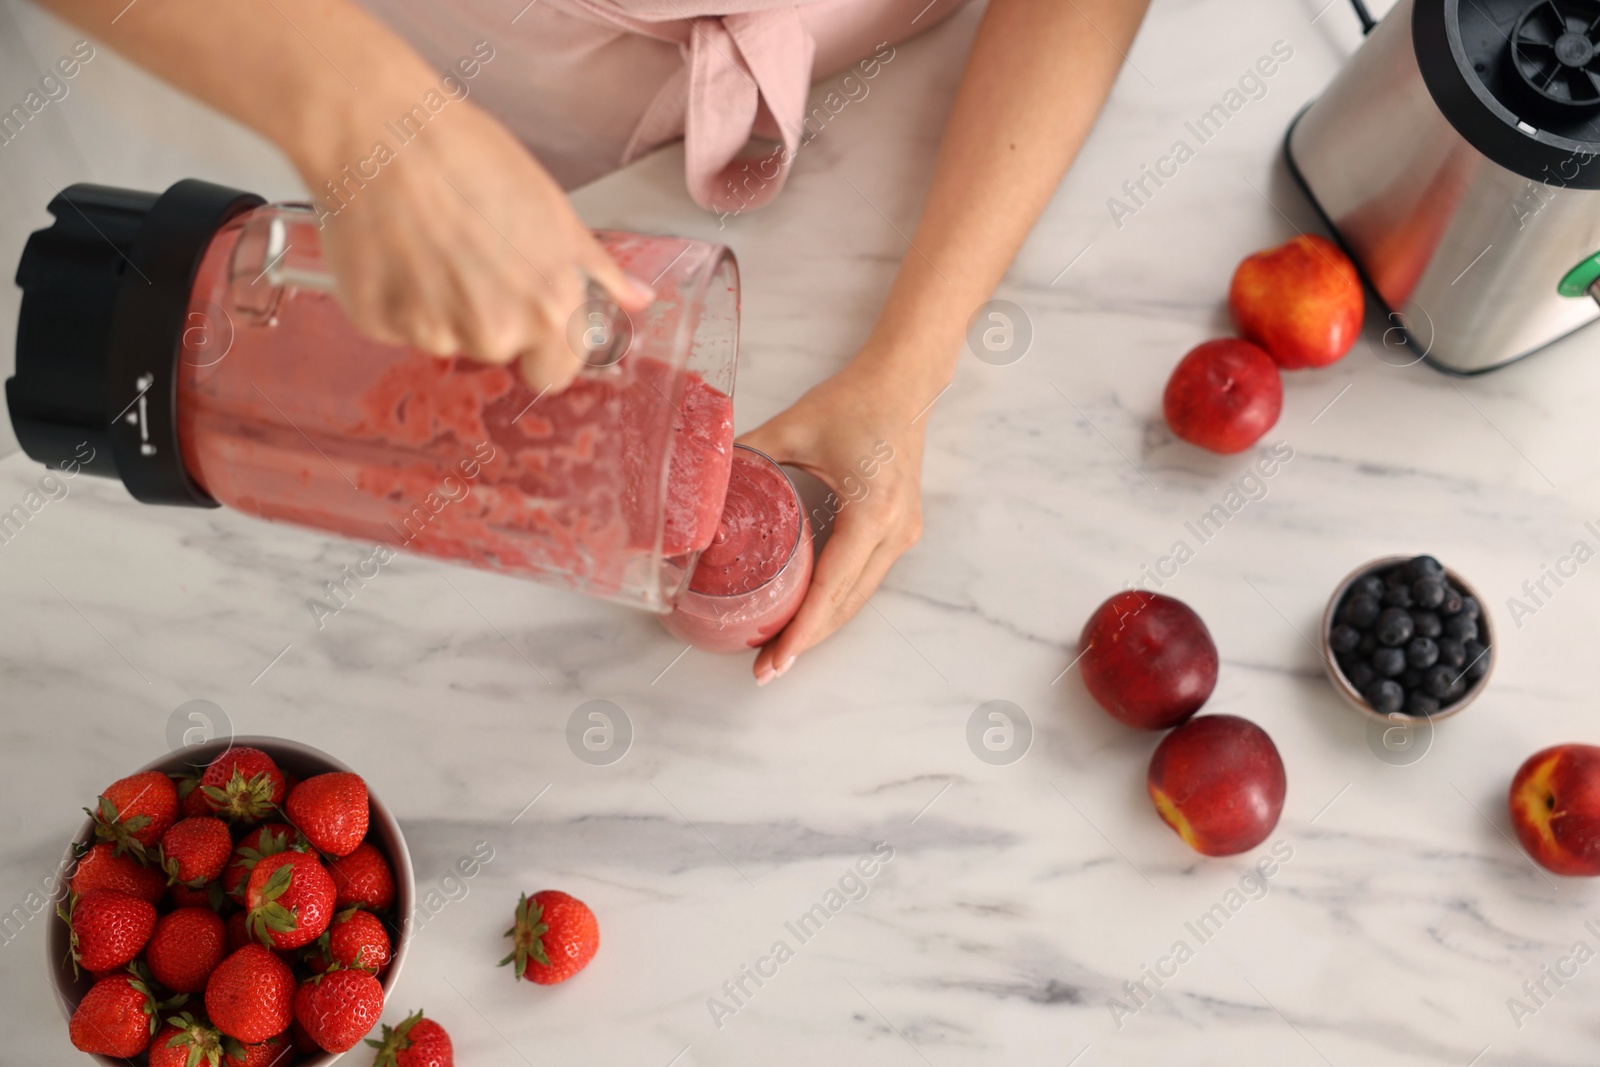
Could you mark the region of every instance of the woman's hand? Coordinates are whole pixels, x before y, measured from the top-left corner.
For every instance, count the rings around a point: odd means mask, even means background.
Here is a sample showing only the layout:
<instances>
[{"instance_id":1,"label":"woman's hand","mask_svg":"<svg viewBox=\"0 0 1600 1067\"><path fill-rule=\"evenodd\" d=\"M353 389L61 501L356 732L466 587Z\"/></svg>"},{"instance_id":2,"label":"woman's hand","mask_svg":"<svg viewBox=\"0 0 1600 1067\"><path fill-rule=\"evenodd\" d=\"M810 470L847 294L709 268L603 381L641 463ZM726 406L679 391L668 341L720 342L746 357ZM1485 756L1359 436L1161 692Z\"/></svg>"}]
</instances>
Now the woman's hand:
<instances>
[{"instance_id":1,"label":"woman's hand","mask_svg":"<svg viewBox=\"0 0 1600 1067\"><path fill-rule=\"evenodd\" d=\"M810 586L797 615L758 653L753 670L759 685L785 672L801 653L822 641L862 609L895 561L918 540L921 530L920 472L927 398L909 397L903 380L898 382L864 352L845 369L810 390L798 402L739 440L783 463L803 468L825 483L832 492L822 513L813 512L813 530L833 522L832 535L817 558Z\"/></svg>"},{"instance_id":2,"label":"woman's hand","mask_svg":"<svg viewBox=\"0 0 1600 1067\"><path fill-rule=\"evenodd\" d=\"M595 279L625 311L640 311L651 299L649 287L626 276L602 249L552 177L500 123L465 99L452 101L407 143L401 143L370 114L339 122L325 147L290 153L309 188L324 207L323 250L337 280L339 300L358 330L379 340L412 345L443 357L458 354L497 364L519 361L522 376L533 389L564 388L584 365L569 321L586 298L586 279ZM391 159L374 161L374 140L380 138L394 150ZM324 185L334 181L338 200Z\"/></svg>"}]
</instances>

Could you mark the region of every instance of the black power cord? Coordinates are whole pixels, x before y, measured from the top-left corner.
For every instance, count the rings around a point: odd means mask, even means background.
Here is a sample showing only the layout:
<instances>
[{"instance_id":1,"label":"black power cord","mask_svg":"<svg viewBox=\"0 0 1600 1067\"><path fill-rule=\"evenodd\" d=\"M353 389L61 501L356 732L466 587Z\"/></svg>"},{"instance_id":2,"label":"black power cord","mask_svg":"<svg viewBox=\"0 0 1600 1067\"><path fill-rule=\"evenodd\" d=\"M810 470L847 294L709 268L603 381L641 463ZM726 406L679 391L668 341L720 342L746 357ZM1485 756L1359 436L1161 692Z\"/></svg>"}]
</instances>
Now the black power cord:
<instances>
[{"instance_id":1,"label":"black power cord","mask_svg":"<svg viewBox=\"0 0 1600 1067\"><path fill-rule=\"evenodd\" d=\"M1350 0L1361 25L1363 34L1369 34L1377 23L1370 13L1364 0Z\"/></svg>"}]
</instances>

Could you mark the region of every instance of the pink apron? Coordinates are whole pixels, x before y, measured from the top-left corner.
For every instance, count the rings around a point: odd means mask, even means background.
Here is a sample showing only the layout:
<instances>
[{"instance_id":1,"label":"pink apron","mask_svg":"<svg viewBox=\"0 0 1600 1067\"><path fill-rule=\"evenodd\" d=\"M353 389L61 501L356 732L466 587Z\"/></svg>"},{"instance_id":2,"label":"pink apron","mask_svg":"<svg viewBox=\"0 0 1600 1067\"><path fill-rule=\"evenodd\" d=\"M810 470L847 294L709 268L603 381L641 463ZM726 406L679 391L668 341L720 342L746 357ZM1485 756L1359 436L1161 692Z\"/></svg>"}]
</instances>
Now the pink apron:
<instances>
[{"instance_id":1,"label":"pink apron","mask_svg":"<svg viewBox=\"0 0 1600 1067\"><path fill-rule=\"evenodd\" d=\"M765 204L783 185L797 150L819 132L829 113L805 108L810 83L858 65L836 99L865 100L872 87L865 78L892 77L892 45L945 19L966 0L823 0L798 5L769 0L437 0L361 0L364 6L400 34L441 72L472 56L477 42L487 42L494 54L464 86L475 100L503 120L567 189L583 184L681 136L685 141L687 186L695 202L712 211L737 211ZM751 138L775 143L752 156Z\"/></svg>"}]
</instances>

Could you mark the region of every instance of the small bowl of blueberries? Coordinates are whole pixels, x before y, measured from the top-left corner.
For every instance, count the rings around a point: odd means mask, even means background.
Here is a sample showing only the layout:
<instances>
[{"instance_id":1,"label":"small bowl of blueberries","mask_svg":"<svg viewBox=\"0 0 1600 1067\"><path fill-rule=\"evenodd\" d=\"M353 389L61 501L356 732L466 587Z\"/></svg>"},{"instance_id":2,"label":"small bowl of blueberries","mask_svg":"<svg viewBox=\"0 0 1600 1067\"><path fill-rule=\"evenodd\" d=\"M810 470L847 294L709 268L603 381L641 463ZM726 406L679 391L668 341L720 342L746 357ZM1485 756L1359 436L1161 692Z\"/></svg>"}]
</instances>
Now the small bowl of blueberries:
<instances>
[{"instance_id":1,"label":"small bowl of blueberries","mask_svg":"<svg viewBox=\"0 0 1600 1067\"><path fill-rule=\"evenodd\" d=\"M1390 722L1395 714L1435 720L1458 713L1486 688L1493 664L1491 623L1469 585L1430 555L1412 557L1394 556L1372 560L1353 571L1338 585L1323 615L1322 640L1325 666L1336 689L1353 706L1370 717Z\"/></svg>"}]
</instances>

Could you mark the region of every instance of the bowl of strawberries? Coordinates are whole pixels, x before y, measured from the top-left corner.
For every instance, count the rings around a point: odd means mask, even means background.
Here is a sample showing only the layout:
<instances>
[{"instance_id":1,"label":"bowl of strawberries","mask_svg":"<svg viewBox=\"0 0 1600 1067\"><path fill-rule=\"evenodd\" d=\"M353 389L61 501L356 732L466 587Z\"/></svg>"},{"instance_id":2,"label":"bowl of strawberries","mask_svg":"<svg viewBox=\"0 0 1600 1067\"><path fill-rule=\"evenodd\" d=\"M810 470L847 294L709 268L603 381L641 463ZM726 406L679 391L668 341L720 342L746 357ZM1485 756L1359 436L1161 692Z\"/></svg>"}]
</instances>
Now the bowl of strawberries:
<instances>
[{"instance_id":1,"label":"bowl of strawberries","mask_svg":"<svg viewBox=\"0 0 1600 1067\"><path fill-rule=\"evenodd\" d=\"M374 1030L407 952L415 884L410 856L395 818L350 768L314 748L278 738L243 737L187 747L107 786L93 803L65 861L65 885L47 939L51 972L74 1046L107 1066L145 1056L150 1067L276 1067L329 1065Z\"/></svg>"}]
</instances>

